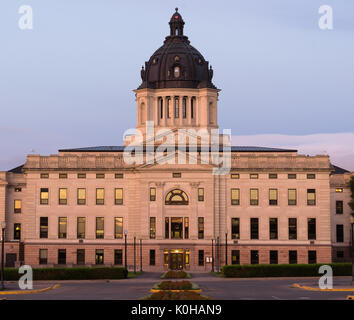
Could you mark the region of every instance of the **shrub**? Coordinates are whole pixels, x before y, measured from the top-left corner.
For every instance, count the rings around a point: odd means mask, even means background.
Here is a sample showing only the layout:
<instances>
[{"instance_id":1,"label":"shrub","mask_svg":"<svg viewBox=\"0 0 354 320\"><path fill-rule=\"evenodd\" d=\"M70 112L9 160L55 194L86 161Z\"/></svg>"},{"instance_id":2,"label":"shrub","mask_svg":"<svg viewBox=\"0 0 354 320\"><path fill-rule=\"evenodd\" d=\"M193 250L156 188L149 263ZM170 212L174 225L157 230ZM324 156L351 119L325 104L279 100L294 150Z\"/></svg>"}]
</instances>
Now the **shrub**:
<instances>
[{"instance_id":1,"label":"shrub","mask_svg":"<svg viewBox=\"0 0 354 320\"><path fill-rule=\"evenodd\" d=\"M261 265L227 265L222 268L222 272L223 276L228 277L246 278L249 277L292 277L321 276L318 272L320 266L325 264L269 264L265 265L259 264ZM352 271L351 267L351 263L333 263L331 264L326 264L332 267L334 276L347 276L351 275Z\"/></svg>"},{"instance_id":2,"label":"shrub","mask_svg":"<svg viewBox=\"0 0 354 320\"><path fill-rule=\"evenodd\" d=\"M186 278L190 278L190 274L184 271L173 271L171 270L166 272L161 276L161 278L166 279L177 279Z\"/></svg>"},{"instance_id":3,"label":"shrub","mask_svg":"<svg viewBox=\"0 0 354 320\"><path fill-rule=\"evenodd\" d=\"M198 293L190 292L176 292L166 291L162 291L160 292L154 293L143 299L148 300L210 300L210 298L203 296Z\"/></svg>"},{"instance_id":4,"label":"shrub","mask_svg":"<svg viewBox=\"0 0 354 320\"><path fill-rule=\"evenodd\" d=\"M121 267L104 267L100 268L78 267L73 268L43 268L33 269L33 280L87 280L110 279L120 279L127 278L128 273L126 269ZM18 269L12 268L5 268L5 280L10 281L16 281L22 276L18 273Z\"/></svg>"},{"instance_id":5,"label":"shrub","mask_svg":"<svg viewBox=\"0 0 354 320\"><path fill-rule=\"evenodd\" d=\"M158 288L162 290L191 290L192 288L193 287L191 282L189 281L174 281L176 282L170 281L162 281L162 282L158 284Z\"/></svg>"}]
</instances>

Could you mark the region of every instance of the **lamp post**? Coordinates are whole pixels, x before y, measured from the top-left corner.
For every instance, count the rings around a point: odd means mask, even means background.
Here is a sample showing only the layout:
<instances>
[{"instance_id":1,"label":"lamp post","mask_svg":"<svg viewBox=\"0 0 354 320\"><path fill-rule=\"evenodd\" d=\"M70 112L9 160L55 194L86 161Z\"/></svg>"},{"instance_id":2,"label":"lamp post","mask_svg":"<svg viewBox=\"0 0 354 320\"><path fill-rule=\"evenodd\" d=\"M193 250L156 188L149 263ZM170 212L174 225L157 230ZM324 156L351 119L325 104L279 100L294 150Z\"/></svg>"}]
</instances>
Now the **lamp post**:
<instances>
[{"instance_id":1,"label":"lamp post","mask_svg":"<svg viewBox=\"0 0 354 320\"><path fill-rule=\"evenodd\" d=\"M354 216L352 216L351 219L351 247L352 267L352 285L354 285Z\"/></svg>"},{"instance_id":2,"label":"lamp post","mask_svg":"<svg viewBox=\"0 0 354 320\"><path fill-rule=\"evenodd\" d=\"M216 271L214 269L214 239L212 239L212 272Z\"/></svg>"},{"instance_id":3,"label":"lamp post","mask_svg":"<svg viewBox=\"0 0 354 320\"><path fill-rule=\"evenodd\" d=\"M124 261L125 259L125 268L127 271L127 230L124 231L125 241L125 249L124 251L125 257Z\"/></svg>"},{"instance_id":4,"label":"lamp post","mask_svg":"<svg viewBox=\"0 0 354 320\"><path fill-rule=\"evenodd\" d=\"M136 274L136 236L134 236L134 274Z\"/></svg>"},{"instance_id":5,"label":"lamp post","mask_svg":"<svg viewBox=\"0 0 354 320\"><path fill-rule=\"evenodd\" d=\"M1 248L2 246L1 255L1 290L3 290L5 289L4 282L4 248L5 236L6 222L4 221L1 222L2 236L2 241Z\"/></svg>"},{"instance_id":6,"label":"lamp post","mask_svg":"<svg viewBox=\"0 0 354 320\"><path fill-rule=\"evenodd\" d=\"M216 242L216 248L217 264L217 273L221 272L220 271L220 239L221 238L217 237Z\"/></svg>"},{"instance_id":7,"label":"lamp post","mask_svg":"<svg viewBox=\"0 0 354 320\"><path fill-rule=\"evenodd\" d=\"M144 271L143 270L142 265L142 239L140 239L140 272Z\"/></svg>"},{"instance_id":8,"label":"lamp post","mask_svg":"<svg viewBox=\"0 0 354 320\"><path fill-rule=\"evenodd\" d=\"M226 231L225 236L225 265L229 264L228 263L228 234Z\"/></svg>"}]
</instances>

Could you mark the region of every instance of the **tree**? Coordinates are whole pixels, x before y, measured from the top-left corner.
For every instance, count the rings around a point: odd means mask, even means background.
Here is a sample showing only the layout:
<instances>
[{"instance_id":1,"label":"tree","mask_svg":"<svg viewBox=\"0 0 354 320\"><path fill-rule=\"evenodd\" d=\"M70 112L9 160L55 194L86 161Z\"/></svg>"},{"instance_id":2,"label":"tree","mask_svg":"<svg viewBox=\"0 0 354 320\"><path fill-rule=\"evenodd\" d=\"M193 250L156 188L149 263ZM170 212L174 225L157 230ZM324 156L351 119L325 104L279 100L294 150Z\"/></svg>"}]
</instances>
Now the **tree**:
<instances>
[{"instance_id":1,"label":"tree","mask_svg":"<svg viewBox=\"0 0 354 320\"><path fill-rule=\"evenodd\" d=\"M349 185L351 192L351 200L348 204L352 210L352 215L354 218L354 176L352 176L350 182L349 181Z\"/></svg>"}]
</instances>

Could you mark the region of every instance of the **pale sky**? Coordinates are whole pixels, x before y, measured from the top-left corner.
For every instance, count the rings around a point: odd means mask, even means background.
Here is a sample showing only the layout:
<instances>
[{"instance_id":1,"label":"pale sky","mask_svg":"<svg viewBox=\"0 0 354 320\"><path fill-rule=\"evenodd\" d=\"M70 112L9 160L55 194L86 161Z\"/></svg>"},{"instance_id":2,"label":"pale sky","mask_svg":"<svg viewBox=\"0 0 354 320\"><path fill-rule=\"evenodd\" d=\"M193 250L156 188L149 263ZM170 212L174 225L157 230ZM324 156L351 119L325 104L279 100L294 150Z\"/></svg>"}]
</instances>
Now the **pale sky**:
<instances>
[{"instance_id":1,"label":"pale sky","mask_svg":"<svg viewBox=\"0 0 354 320\"><path fill-rule=\"evenodd\" d=\"M346 133L350 138L353 132L354 106L354 1L346 0L231 0L227 1L195 0L118 1L114 0L30 0L24 1L2 0L0 6L0 149L0 170L7 170L23 163L27 153L53 154L59 149L103 145L122 145L122 132L135 126L136 108L133 90L140 85L140 70L142 65L162 43L169 31L168 22L177 6L185 21L185 34L214 68L214 84L221 89L218 115L220 129L231 129L233 136L250 137L234 143L270 146L291 146L295 143L309 153L308 147L312 146L314 152L318 152L318 145L342 165L354 171L353 161L354 147L351 138L344 140L337 133ZM318 26L318 9L322 4L332 5L334 15L334 30L321 31ZM33 10L33 30L19 30L19 8L21 4L31 5ZM345 161L338 154L347 154ZM287 139L276 139L279 135Z\"/></svg>"}]
</instances>

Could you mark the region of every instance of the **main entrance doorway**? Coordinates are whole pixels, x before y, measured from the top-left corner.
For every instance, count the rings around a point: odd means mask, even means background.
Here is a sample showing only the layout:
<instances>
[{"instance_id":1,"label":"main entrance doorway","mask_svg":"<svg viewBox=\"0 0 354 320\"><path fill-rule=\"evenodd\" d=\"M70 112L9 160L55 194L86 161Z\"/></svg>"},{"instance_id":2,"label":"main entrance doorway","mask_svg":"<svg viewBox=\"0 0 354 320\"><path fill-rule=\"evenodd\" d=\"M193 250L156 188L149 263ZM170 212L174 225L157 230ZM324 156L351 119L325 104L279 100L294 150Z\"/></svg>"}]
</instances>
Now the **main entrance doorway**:
<instances>
[{"instance_id":1,"label":"main entrance doorway","mask_svg":"<svg viewBox=\"0 0 354 320\"><path fill-rule=\"evenodd\" d=\"M176 270L189 269L190 265L190 250L188 249L175 249L167 250L168 249L164 250L164 260L165 268L167 269Z\"/></svg>"}]
</instances>

